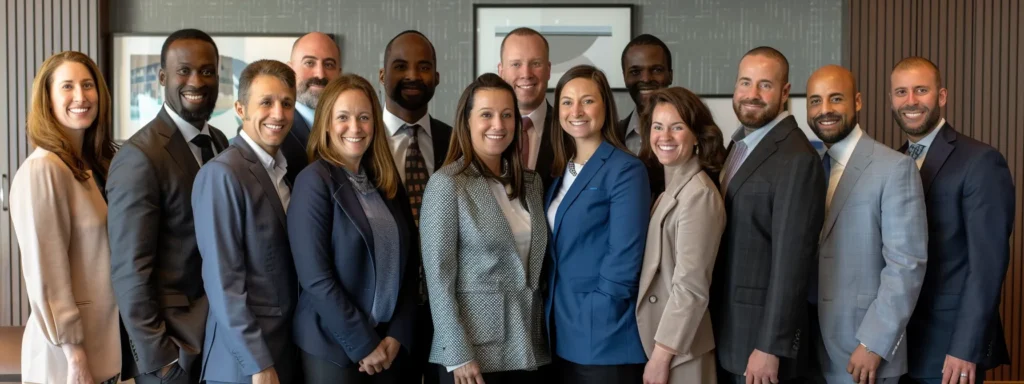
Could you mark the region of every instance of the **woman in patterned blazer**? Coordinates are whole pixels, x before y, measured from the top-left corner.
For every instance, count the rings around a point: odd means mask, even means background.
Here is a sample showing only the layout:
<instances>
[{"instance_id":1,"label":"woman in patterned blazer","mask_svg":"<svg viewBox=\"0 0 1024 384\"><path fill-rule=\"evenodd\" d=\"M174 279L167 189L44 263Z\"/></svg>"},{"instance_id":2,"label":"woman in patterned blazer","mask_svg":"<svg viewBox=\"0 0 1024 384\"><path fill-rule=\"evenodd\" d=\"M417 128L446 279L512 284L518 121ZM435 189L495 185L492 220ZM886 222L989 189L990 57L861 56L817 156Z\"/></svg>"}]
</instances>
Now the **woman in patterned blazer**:
<instances>
[{"instance_id":1,"label":"woman in patterned blazer","mask_svg":"<svg viewBox=\"0 0 1024 384\"><path fill-rule=\"evenodd\" d=\"M432 175L423 196L420 225L423 260L435 330L429 361L441 365L442 383L528 383L537 379L537 368L551 361L542 327L543 299L538 288L548 240L548 230L544 217L541 179L536 173L524 170L520 156L521 118L513 90L498 75L487 73L478 78L463 92L457 110L452 144L444 166Z\"/></svg>"}]
</instances>

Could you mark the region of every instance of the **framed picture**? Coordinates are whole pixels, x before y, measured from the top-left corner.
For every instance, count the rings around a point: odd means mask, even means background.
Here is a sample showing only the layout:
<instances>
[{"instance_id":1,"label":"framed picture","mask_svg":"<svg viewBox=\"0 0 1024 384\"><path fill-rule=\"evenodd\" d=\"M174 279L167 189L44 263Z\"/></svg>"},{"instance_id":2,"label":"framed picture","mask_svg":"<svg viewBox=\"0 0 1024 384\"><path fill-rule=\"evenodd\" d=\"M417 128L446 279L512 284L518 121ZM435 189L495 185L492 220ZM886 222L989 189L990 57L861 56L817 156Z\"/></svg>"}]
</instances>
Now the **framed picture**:
<instances>
[{"instance_id":1,"label":"framed picture","mask_svg":"<svg viewBox=\"0 0 1024 384\"><path fill-rule=\"evenodd\" d=\"M163 43L169 34L114 34L112 48L112 94L114 107L114 136L116 141L121 142L129 138L157 115L164 102L164 89L159 83L160 55ZM242 34L211 35L219 51L219 75L220 85L215 109L209 121L209 125L218 129L230 139L234 137L241 122L234 110L233 105L237 98L239 78L243 69L251 62L261 59L272 59L287 63L293 43L301 34L285 35Z\"/></svg>"},{"instance_id":2,"label":"framed picture","mask_svg":"<svg viewBox=\"0 0 1024 384\"><path fill-rule=\"evenodd\" d=\"M500 57L501 42L510 31L520 27L529 27L541 33L548 42L550 60L552 68L547 90L552 91L562 75L572 67L585 64L594 66L604 71L613 90L626 90L621 67L621 53L633 36L632 18L634 6L614 4L608 5L552 4L515 5L502 4L474 4L474 77L487 72L496 72Z\"/></svg>"}]
</instances>

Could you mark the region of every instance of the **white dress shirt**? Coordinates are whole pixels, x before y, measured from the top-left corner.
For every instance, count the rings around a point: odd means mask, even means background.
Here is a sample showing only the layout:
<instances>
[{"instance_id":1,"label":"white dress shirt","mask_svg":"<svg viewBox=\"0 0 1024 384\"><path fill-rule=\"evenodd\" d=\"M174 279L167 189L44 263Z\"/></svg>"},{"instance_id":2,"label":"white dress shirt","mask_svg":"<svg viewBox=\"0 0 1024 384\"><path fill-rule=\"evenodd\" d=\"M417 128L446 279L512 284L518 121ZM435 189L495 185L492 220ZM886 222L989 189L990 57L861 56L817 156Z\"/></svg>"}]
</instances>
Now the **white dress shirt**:
<instances>
[{"instance_id":1,"label":"white dress shirt","mask_svg":"<svg viewBox=\"0 0 1024 384\"><path fill-rule=\"evenodd\" d=\"M830 157L831 167L829 177L826 200L826 210L830 207L831 201L845 169L851 157L857 144L863 135L863 132L858 123L847 137L834 144L826 151Z\"/></svg>"},{"instance_id":2,"label":"white dress shirt","mask_svg":"<svg viewBox=\"0 0 1024 384\"><path fill-rule=\"evenodd\" d=\"M405 164L406 152L411 142L411 136L408 131L401 128L405 125L418 125L422 128L418 130L417 141L419 148L424 160L428 176L434 172L434 157L433 144L431 136L430 114L425 114L419 121L413 122L406 122L393 114L385 108L383 110L383 121L387 130L390 145L397 170L404 185L406 176L405 173Z\"/></svg>"},{"instance_id":3,"label":"white dress shirt","mask_svg":"<svg viewBox=\"0 0 1024 384\"><path fill-rule=\"evenodd\" d=\"M533 129L529 132L530 150L529 158L527 159L526 168L529 170L535 170L542 139L546 129L545 122L548 104L547 103L537 108L529 114L522 117L529 117L533 124Z\"/></svg>"},{"instance_id":4,"label":"white dress shirt","mask_svg":"<svg viewBox=\"0 0 1024 384\"><path fill-rule=\"evenodd\" d=\"M168 106L164 103L164 109L176 124L178 129L182 134L197 162L201 166L203 165L201 148L197 145L191 142L194 138L200 134L205 134L210 137L214 156L216 156L219 152L214 143L214 138L210 131L210 127L206 122L201 130L197 129L195 126L185 120Z\"/></svg>"},{"instance_id":5,"label":"white dress shirt","mask_svg":"<svg viewBox=\"0 0 1024 384\"><path fill-rule=\"evenodd\" d=\"M630 115L626 130L624 134L625 145L634 155L638 155L642 145L642 139L639 128L640 120L636 111L630 114Z\"/></svg>"},{"instance_id":6,"label":"white dress shirt","mask_svg":"<svg viewBox=\"0 0 1024 384\"><path fill-rule=\"evenodd\" d=\"M562 177L559 188L552 200L546 215L550 228L554 230L557 212L560 204L567 192L571 187L578 175L581 173L584 166L573 162L577 175L574 175L569 171L569 167L567 165Z\"/></svg>"},{"instance_id":7,"label":"white dress shirt","mask_svg":"<svg viewBox=\"0 0 1024 384\"><path fill-rule=\"evenodd\" d=\"M287 173L287 161L280 149L273 157L269 154L249 137L244 130L239 132L239 136L243 138L247 144L251 147L268 173L268 175L274 184L283 207L286 213L290 200L290 188L287 184L285 177Z\"/></svg>"},{"instance_id":8,"label":"white dress shirt","mask_svg":"<svg viewBox=\"0 0 1024 384\"><path fill-rule=\"evenodd\" d=\"M927 135L919 141L915 143L911 140L908 140L908 149L910 144L918 144L924 147L920 155L916 160L916 164L919 169L923 166L924 161L931 144L934 140L938 133L942 128L946 122L944 118L940 118L936 128L934 129Z\"/></svg>"}]
</instances>

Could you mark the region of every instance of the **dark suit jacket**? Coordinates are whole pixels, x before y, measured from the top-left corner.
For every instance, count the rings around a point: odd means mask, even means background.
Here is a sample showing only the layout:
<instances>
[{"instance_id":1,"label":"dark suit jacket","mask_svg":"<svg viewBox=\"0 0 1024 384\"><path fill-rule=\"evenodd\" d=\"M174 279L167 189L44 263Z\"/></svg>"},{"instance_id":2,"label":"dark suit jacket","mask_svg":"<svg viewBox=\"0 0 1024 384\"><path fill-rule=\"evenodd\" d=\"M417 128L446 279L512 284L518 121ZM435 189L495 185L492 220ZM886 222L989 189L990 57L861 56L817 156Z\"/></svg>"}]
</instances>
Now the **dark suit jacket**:
<instances>
[{"instance_id":1,"label":"dark suit jacket","mask_svg":"<svg viewBox=\"0 0 1024 384\"><path fill-rule=\"evenodd\" d=\"M750 152L729 183L724 198L728 218L713 274L710 305L718 360L722 367L734 374L742 374L754 349L780 357L779 380L785 380L801 375L806 369L807 360L813 357L806 348L807 332L819 332L808 328L807 314L808 280L817 270L816 257L819 237L824 220L826 185L821 158L797 125L795 118L791 116L780 121Z\"/></svg>"},{"instance_id":2,"label":"dark suit jacket","mask_svg":"<svg viewBox=\"0 0 1024 384\"><path fill-rule=\"evenodd\" d=\"M122 377L128 378L155 371L177 359L181 367L189 367L200 355L208 306L200 276L201 260L195 237L191 200L193 181L200 167L183 136L168 113L162 108L157 117L127 140L112 160L106 187L108 202L108 228L111 251L111 279L127 337L122 337L123 363ZM211 126L210 131L217 151L227 148L227 140L221 132Z\"/></svg>"},{"instance_id":3,"label":"dark suit jacket","mask_svg":"<svg viewBox=\"0 0 1024 384\"><path fill-rule=\"evenodd\" d=\"M321 159L311 164L299 175L289 209L288 219L289 237L302 290L295 316L294 331L296 344L306 352L344 367L356 364L376 348L381 340L380 333L393 337L410 353L412 345L415 317L419 251L408 198L403 187L392 200L381 194L398 227L399 243L400 275L394 277L400 280L399 298L390 322L378 325L371 316L376 282L373 231L345 170ZM373 177L368 159L364 158L364 169Z\"/></svg>"},{"instance_id":4,"label":"dark suit jacket","mask_svg":"<svg viewBox=\"0 0 1024 384\"><path fill-rule=\"evenodd\" d=\"M252 375L272 366L276 369L281 383L298 383L294 375L299 369L296 349L292 342L292 319L298 295L298 285L287 235L285 211L273 181L254 151L244 139L233 140L229 148L202 167L195 180L192 197L192 204L196 225L196 237L202 256L202 275L209 300L210 315L206 323L202 380L248 384Z\"/></svg>"},{"instance_id":5,"label":"dark suit jacket","mask_svg":"<svg viewBox=\"0 0 1024 384\"><path fill-rule=\"evenodd\" d=\"M561 134L562 130L557 118L553 116L553 108L549 103L545 103L546 107L546 112L544 124L545 134L541 135L541 141L536 164L534 171L538 173L542 181L543 190L545 194L553 179L558 176L551 174L551 168L553 161L553 151L551 138L553 134Z\"/></svg>"},{"instance_id":6,"label":"dark suit jacket","mask_svg":"<svg viewBox=\"0 0 1024 384\"><path fill-rule=\"evenodd\" d=\"M657 200L658 196L665 191L666 184L664 168L656 158L651 158L649 159L640 159L644 162L647 169L652 193L652 202ZM626 139L626 133L631 117L637 112L634 110L623 119L618 121L615 128L615 133L619 140L625 145ZM709 175L717 184L717 174L709 174Z\"/></svg>"},{"instance_id":7,"label":"dark suit jacket","mask_svg":"<svg viewBox=\"0 0 1024 384\"><path fill-rule=\"evenodd\" d=\"M1010 362L998 311L1001 289L1009 261L1009 236L1012 231L1015 208L1013 181L1004 157L994 148L957 132L946 123L930 145L920 172L926 199L928 228L928 264L919 300L907 328L908 355L911 375L920 378L940 377L946 354L978 364L978 369L989 369ZM906 144L899 150L906 153Z\"/></svg>"},{"instance_id":8,"label":"dark suit jacket","mask_svg":"<svg viewBox=\"0 0 1024 384\"><path fill-rule=\"evenodd\" d=\"M434 156L434 171L439 170L443 165L449 149L453 128L441 121L430 116L431 134Z\"/></svg>"},{"instance_id":9,"label":"dark suit jacket","mask_svg":"<svg viewBox=\"0 0 1024 384\"><path fill-rule=\"evenodd\" d=\"M292 128L280 148L287 162L287 173L286 178L291 185L295 186L295 181L298 175L305 167L308 163L307 148L309 136L311 132L311 128L299 113L295 111L295 116Z\"/></svg>"}]
</instances>

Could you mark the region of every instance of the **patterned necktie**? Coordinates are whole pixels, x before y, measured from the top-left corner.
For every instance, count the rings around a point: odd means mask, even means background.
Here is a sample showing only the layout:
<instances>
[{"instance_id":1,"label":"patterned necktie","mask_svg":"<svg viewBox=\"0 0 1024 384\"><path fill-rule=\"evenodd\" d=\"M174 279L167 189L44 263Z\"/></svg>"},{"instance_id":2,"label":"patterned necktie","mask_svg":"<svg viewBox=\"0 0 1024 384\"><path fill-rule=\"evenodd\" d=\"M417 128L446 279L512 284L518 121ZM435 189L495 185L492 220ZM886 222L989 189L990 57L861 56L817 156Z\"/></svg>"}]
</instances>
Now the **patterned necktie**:
<instances>
[{"instance_id":1,"label":"patterned necktie","mask_svg":"<svg viewBox=\"0 0 1024 384\"><path fill-rule=\"evenodd\" d=\"M405 183L411 206L414 221L418 227L419 219L419 213L422 201L422 196L428 177L425 161L420 150L418 143L418 133L421 127L415 124L413 125L406 125L403 127L410 136L410 143L406 151L405 158Z\"/></svg>"},{"instance_id":2,"label":"patterned necktie","mask_svg":"<svg viewBox=\"0 0 1024 384\"><path fill-rule=\"evenodd\" d=\"M214 156L214 154L211 137L205 134L199 134L192 139L190 142L199 147L201 151L202 165L204 165L211 160Z\"/></svg>"},{"instance_id":3,"label":"patterned necktie","mask_svg":"<svg viewBox=\"0 0 1024 384\"><path fill-rule=\"evenodd\" d=\"M530 133L534 127L533 121L529 117L523 116L522 121L521 150L520 157L524 166L530 170L534 169L529 166L531 153L530 148Z\"/></svg>"},{"instance_id":4,"label":"patterned necktie","mask_svg":"<svg viewBox=\"0 0 1024 384\"><path fill-rule=\"evenodd\" d=\"M913 143L915 144L910 144L907 151L907 155L913 159L918 160L923 153L925 148L924 145Z\"/></svg>"},{"instance_id":5,"label":"patterned necktie","mask_svg":"<svg viewBox=\"0 0 1024 384\"><path fill-rule=\"evenodd\" d=\"M728 190L728 184L742 163L743 159L746 157L747 147L745 143L741 141L736 141L733 149L728 156L725 167L722 173L721 190L722 195L724 196Z\"/></svg>"}]
</instances>

